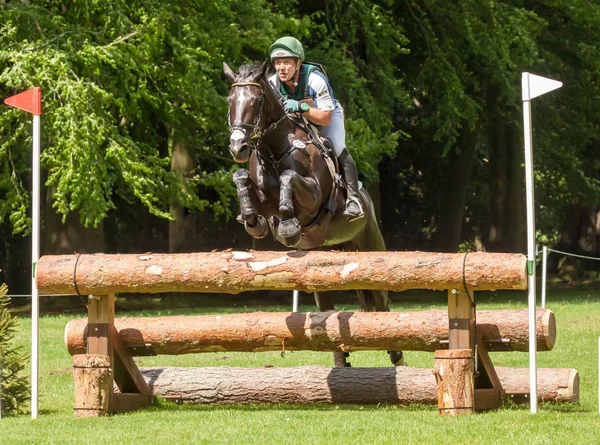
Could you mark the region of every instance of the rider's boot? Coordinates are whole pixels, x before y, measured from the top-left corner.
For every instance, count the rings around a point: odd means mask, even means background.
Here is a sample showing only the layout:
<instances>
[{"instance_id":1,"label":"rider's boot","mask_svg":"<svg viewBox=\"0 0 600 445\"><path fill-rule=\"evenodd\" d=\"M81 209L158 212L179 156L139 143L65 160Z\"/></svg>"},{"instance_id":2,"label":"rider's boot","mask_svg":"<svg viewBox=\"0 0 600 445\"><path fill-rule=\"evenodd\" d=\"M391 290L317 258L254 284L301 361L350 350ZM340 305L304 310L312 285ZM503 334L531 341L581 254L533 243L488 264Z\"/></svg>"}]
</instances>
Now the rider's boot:
<instances>
[{"instance_id":1,"label":"rider's boot","mask_svg":"<svg viewBox=\"0 0 600 445\"><path fill-rule=\"evenodd\" d=\"M359 192L358 177L356 166L352 157L348 150L344 148L342 152L338 157L340 172L346 182L347 190L346 208L343 214L350 222L364 217L365 215Z\"/></svg>"}]
</instances>

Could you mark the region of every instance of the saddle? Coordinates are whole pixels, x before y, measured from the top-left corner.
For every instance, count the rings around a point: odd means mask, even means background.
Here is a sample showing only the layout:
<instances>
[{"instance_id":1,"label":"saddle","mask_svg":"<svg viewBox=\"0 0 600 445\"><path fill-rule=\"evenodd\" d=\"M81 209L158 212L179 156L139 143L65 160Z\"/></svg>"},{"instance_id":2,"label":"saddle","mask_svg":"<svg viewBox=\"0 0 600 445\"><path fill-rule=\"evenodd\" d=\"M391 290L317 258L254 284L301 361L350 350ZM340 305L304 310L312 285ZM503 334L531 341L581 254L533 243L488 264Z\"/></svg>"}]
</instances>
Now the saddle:
<instances>
[{"instance_id":1,"label":"saddle","mask_svg":"<svg viewBox=\"0 0 600 445\"><path fill-rule=\"evenodd\" d=\"M340 173L339 164L336 156L334 152L332 143L328 138L320 136L317 127L311 123L303 116L297 117L293 115L287 115L296 125L307 133L311 142L317 147L328 167L328 169L335 184L344 189L346 189L346 185L344 180Z\"/></svg>"}]
</instances>

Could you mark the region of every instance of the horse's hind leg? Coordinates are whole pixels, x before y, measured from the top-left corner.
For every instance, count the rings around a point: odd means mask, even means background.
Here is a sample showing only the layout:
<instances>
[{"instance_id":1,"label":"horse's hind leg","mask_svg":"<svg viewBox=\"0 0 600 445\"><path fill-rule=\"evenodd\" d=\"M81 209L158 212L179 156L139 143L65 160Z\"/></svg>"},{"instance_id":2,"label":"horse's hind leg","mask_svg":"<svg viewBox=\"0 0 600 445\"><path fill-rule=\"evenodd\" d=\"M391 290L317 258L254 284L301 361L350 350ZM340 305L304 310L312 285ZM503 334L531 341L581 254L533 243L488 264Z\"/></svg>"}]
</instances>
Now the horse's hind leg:
<instances>
[{"instance_id":1,"label":"horse's hind leg","mask_svg":"<svg viewBox=\"0 0 600 445\"><path fill-rule=\"evenodd\" d=\"M340 292L332 291L326 292L315 292L314 295L315 301L320 311L331 311L335 310L333 302L333 295ZM333 352L334 363L334 367L350 367L351 365L347 360L349 356L349 353L340 351L340 352Z\"/></svg>"},{"instance_id":2,"label":"horse's hind leg","mask_svg":"<svg viewBox=\"0 0 600 445\"><path fill-rule=\"evenodd\" d=\"M268 232L268 225L266 220L263 216L259 214L255 203L258 203L255 186L250 177L248 170L241 169L233 174L234 183L236 184L238 198L240 205L240 214L237 219L241 223L243 223L248 234L255 238L260 239L266 236Z\"/></svg>"}]
</instances>

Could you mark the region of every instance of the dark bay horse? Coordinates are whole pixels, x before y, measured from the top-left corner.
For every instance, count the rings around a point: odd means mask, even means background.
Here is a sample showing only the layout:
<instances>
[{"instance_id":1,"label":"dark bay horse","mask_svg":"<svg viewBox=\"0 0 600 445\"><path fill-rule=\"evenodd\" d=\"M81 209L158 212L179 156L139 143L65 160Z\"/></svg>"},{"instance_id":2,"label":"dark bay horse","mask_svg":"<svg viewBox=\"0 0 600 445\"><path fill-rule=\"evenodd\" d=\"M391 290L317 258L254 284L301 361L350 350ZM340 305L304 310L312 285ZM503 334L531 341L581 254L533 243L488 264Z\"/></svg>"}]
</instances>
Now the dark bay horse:
<instances>
[{"instance_id":1,"label":"dark bay horse","mask_svg":"<svg viewBox=\"0 0 600 445\"><path fill-rule=\"evenodd\" d=\"M343 215L345 204L345 193L334 178L333 164L328 165L326 159L304 129L288 117L277 94L265 78L269 63L243 65L236 74L224 63L224 72L231 84L228 119L231 132L229 150L234 160L239 163L249 162L249 169L240 169L234 175L241 212L238 220L243 223L248 234L258 239L265 237L270 228L277 240L285 246L305 250L332 246L348 251L386 251L385 244L378 225L371 197L363 187L360 191L366 217L350 222ZM361 311L389 311L387 291L362 290L358 292ZM316 303L322 311L334 309L330 291L315 294ZM390 352L392 363L402 363L402 352Z\"/></svg>"}]
</instances>

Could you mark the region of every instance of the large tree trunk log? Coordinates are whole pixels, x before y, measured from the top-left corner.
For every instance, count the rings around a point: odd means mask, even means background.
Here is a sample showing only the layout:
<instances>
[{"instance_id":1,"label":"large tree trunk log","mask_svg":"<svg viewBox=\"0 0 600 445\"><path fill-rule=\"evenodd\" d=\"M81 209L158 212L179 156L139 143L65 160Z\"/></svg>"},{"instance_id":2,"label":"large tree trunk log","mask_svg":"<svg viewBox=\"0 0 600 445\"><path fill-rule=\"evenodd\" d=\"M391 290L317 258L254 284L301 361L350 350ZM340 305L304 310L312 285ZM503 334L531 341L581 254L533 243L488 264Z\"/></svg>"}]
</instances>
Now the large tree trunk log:
<instances>
[{"instance_id":1,"label":"large tree trunk log","mask_svg":"<svg viewBox=\"0 0 600 445\"><path fill-rule=\"evenodd\" d=\"M437 404L436 381L431 369L404 367L374 368L330 368L319 366L307 366L294 368L237 368L227 367L205 368L141 368L142 372L154 394L188 403L240 404L251 403L309 403L404 404L416 403ZM539 368L538 373L538 397L540 401L575 402L579 400L578 372L573 369ZM528 369L496 368L508 396L528 392Z\"/></svg>"},{"instance_id":2,"label":"large tree trunk log","mask_svg":"<svg viewBox=\"0 0 600 445\"><path fill-rule=\"evenodd\" d=\"M468 254L449 254L414 252L269 252L220 252L185 254L89 255L43 256L36 266L36 280L40 293L83 294L182 292L199 292L236 293L252 290L300 290L310 292L332 290L366 289L383 290L432 289L437 290L462 289L466 286L468 290L525 289L527 284L525 255L477 252Z\"/></svg>"},{"instance_id":3,"label":"large tree trunk log","mask_svg":"<svg viewBox=\"0 0 600 445\"><path fill-rule=\"evenodd\" d=\"M261 312L223 315L177 316L115 319L115 325L124 344L130 347L132 355L162 354L175 355L189 353L224 351L255 352L273 350L355 351L360 350L411 350L432 351L448 348L448 311L438 310L427 310L416 312L356 312L272 313ZM489 351L528 351L528 309L478 311L476 332L484 341ZM555 316L549 309L537 309L537 346L539 351L552 350L556 335ZM65 329L65 343L71 355L83 353L86 349L87 319L69 321Z\"/></svg>"}]
</instances>

